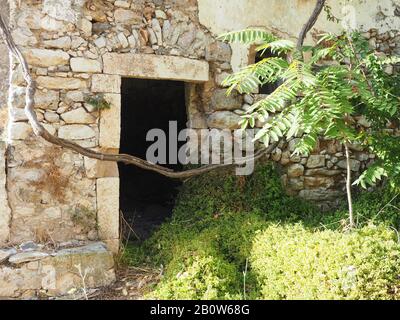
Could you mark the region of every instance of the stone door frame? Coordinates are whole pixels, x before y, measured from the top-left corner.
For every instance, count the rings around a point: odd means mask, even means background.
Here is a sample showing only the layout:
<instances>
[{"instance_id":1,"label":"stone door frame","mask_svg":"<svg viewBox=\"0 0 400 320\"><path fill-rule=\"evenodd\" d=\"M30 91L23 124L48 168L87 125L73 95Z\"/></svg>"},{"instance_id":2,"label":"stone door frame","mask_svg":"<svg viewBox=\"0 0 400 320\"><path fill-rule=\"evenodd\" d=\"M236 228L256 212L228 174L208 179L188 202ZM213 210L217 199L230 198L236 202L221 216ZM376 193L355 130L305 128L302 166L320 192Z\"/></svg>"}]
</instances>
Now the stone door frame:
<instances>
[{"instance_id":1,"label":"stone door frame","mask_svg":"<svg viewBox=\"0 0 400 320\"><path fill-rule=\"evenodd\" d=\"M181 81L186 83L186 107L188 111L188 115L193 108L188 105L193 100L189 97L194 91L196 84L206 83L209 79L209 62L173 56L138 54L107 53L103 57L103 73L92 75L91 94L103 94L105 99L110 103L111 108L100 112L99 123L99 149L104 152L119 152L120 145L121 125L121 90L122 78L131 78L161 80ZM112 251L117 252L119 247L120 228L119 224L120 218L119 197L120 199L119 184L119 172L117 163L108 163L91 159L84 160L92 163L93 178L97 178L96 184L97 198L97 223L100 239L106 242Z\"/></svg>"}]
</instances>

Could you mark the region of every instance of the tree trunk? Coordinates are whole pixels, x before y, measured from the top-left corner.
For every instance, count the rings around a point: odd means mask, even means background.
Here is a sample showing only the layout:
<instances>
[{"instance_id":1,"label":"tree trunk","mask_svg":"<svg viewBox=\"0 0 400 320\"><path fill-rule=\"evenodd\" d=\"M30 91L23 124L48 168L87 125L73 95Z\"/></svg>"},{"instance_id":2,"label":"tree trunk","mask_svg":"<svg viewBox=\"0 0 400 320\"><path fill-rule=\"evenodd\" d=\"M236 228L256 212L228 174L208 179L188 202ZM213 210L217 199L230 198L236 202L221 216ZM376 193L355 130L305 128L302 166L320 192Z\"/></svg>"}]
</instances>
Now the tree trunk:
<instances>
[{"instance_id":1,"label":"tree trunk","mask_svg":"<svg viewBox=\"0 0 400 320\"><path fill-rule=\"evenodd\" d=\"M353 210L352 194L351 185L352 185L351 180L351 170L350 155L348 143L347 142L343 145L345 146L346 158L347 173L346 184L346 188L348 204L349 214L349 225L351 229L355 226Z\"/></svg>"},{"instance_id":2,"label":"tree trunk","mask_svg":"<svg viewBox=\"0 0 400 320\"><path fill-rule=\"evenodd\" d=\"M299 35L298 41L297 44L297 51L301 51L301 49L303 45L307 34L313 27L317 21L325 5L326 1L327 0L317 0L317 2L313 12L310 17L306 24L303 27Z\"/></svg>"}]
</instances>

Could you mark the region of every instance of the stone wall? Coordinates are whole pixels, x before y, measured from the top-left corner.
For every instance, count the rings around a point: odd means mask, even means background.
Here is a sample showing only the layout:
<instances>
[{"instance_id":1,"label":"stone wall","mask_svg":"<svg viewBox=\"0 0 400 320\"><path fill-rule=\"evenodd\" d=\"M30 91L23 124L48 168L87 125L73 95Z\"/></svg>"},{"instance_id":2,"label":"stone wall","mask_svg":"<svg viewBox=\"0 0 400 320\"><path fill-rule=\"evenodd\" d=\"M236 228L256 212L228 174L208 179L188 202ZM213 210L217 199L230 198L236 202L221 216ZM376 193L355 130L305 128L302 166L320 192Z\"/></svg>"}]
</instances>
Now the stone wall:
<instances>
[{"instance_id":1,"label":"stone wall","mask_svg":"<svg viewBox=\"0 0 400 320\"><path fill-rule=\"evenodd\" d=\"M8 115L7 102L7 96L9 84L8 75L9 71L8 50L2 41L0 44L0 246L4 243L8 242L10 235L10 209L8 205L8 200L6 186L6 153L7 149L6 144L4 141L5 137L5 132ZM2 9L2 14L4 18L8 20L8 16L9 10L8 5L8 1L4 0L0 0L0 6Z\"/></svg>"},{"instance_id":2,"label":"stone wall","mask_svg":"<svg viewBox=\"0 0 400 320\"><path fill-rule=\"evenodd\" d=\"M9 59L8 50L2 40L0 46L0 140L3 140L3 136L7 120L7 103L8 83L9 63ZM8 6L8 0L0 0L0 4L1 12L4 18L8 20L9 9Z\"/></svg>"},{"instance_id":3,"label":"stone wall","mask_svg":"<svg viewBox=\"0 0 400 320\"><path fill-rule=\"evenodd\" d=\"M102 243L92 243L84 245L75 243L65 243L60 245L58 249L45 247L31 242L21 244L18 248L0 249L0 298L19 298L28 299L40 297L44 298L69 294L71 299L84 299L83 290L105 286L112 284L115 280L115 276L113 256Z\"/></svg>"},{"instance_id":4,"label":"stone wall","mask_svg":"<svg viewBox=\"0 0 400 320\"><path fill-rule=\"evenodd\" d=\"M167 0L163 1L67 0L31 0L27 1L11 1L13 32L16 42L23 50L37 81L36 108L38 118L51 133L95 150L118 152L120 139L121 77L179 80L186 81L188 121L188 127L195 128L237 129L241 112L263 96L257 94L241 96L236 94L227 97L220 83L236 66L238 48L216 41L216 31L225 20L212 22L205 16L206 8L228 17L231 11L222 12L216 7L217 1ZM7 161L8 202L11 208L11 223L3 223L10 231L10 243L32 240L39 242L75 240L104 240L114 249L118 246L119 230L119 182L117 165L86 158L67 150L62 150L34 137L23 111L25 85L18 66L12 61L12 69L9 105L10 114ZM289 193L330 205L338 201L344 192L344 157L342 147L332 141L321 141L310 157L291 157L295 139L280 144L271 158L282 166L282 179ZM398 30L380 32L377 28L369 33L370 44L383 51L399 52ZM356 175L373 160L373 155L366 154L357 146L352 146L352 169ZM97 110L87 98L104 99L112 106L107 110ZM229 26L231 30L249 26L248 17L237 17L237 23ZM368 126L360 117L357 125ZM274 1L274 5L281 11L283 7ZM248 60L250 54L247 48L244 57ZM5 222L10 220L9 215L3 214ZM239 1L244 8L249 3Z\"/></svg>"},{"instance_id":5,"label":"stone wall","mask_svg":"<svg viewBox=\"0 0 400 320\"><path fill-rule=\"evenodd\" d=\"M189 126L205 129L207 123L203 105L207 105L209 113L215 85L213 75L222 70L230 70L230 49L228 45L216 42L207 30L198 23L196 1L176 1L151 2L139 1L66 1L44 0L40 1L12 1L13 35L17 43L23 50L38 85L38 90L35 97L37 116L47 130L60 137L94 149L109 152L118 152L120 136L120 88L122 76L186 81L188 90L192 94L188 99ZM103 239L115 249L119 239L119 182L117 165L85 158L67 150L62 150L34 137L23 111L25 86L19 67L13 62L10 93L10 109L8 167L7 186L12 215L10 226L10 243L32 240L40 242L53 241ZM100 111L87 102L89 97L103 98L111 104L111 109ZM217 103L224 100L219 89Z\"/></svg>"}]
</instances>

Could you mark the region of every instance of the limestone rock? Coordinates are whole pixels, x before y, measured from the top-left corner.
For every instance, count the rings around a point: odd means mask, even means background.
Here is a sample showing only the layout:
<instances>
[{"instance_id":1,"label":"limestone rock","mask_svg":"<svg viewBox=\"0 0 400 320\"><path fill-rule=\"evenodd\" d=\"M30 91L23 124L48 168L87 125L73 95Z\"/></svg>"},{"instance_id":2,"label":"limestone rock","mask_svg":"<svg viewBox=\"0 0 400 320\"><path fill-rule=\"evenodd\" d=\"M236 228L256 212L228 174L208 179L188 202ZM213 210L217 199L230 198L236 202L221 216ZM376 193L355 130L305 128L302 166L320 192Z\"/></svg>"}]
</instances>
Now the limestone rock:
<instances>
[{"instance_id":1,"label":"limestone rock","mask_svg":"<svg viewBox=\"0 0 400 320\"><path fill-rule=\"evenodd\" d=\"M120 146L121 114L121 96L118 94L105 94L104 97L110 104L112 108L102 111L99 124L100 131L99 144L101 147L108 148L118 149Z\"/></svg>"},{"instance_id":2,"label":"limestone rock","mask_svg":"<svg viewBox=\"0 0 400 320\"><path fill-rule=\"evenodd\" d=\"M297 177L299 177L303 175L304 173L304 166L300 164L294 164L290 166L289 165L288 172L288 176L292 178Z\"/></svg>"},{"instance_id":3,"label":"limestone rock","mask_svg":"<svg viewBox=\"0 0 400 320\"><path fill-rule=\"evenodd\" d=\"M333 200L343 196L343 193L339 191L333 190L318 189L315 189L311 190L301 190L299 194L300 197L305 199L308 200L318 201L329 200Z\"/></svg>"},{"instance_id":4,"label":"limestone rock","mask_svg":"<svg viewBox=\"0 0 400 320\"><path fill-rule=\"evenodd\" d=\"M118 216L119 208L119 178L101 178L97 180L98 204L98 215L97 217L99 233L100 238L105 240L112 239L119 239L119 220Z\"/></svg>"},{"instance_id":5,"label":"limestone rock","mask_svg":"<svg viewBox=\"0 0 400 320\"><path fill-rule=\"evenodd\" d=\"M132 54L108 53L103 55L104 73L131 77L161 79L166 79L184 81L190 81L201 82L209 80L209 66L207 62L179 57L166 56L146 54Z\"/></svg>"},{"instance_id":6,"label":"limestone rock","mask_svg":"<svg viewBox=\"0 0 400 320\"><path fill-rule=\"evenodd\" d=\"M219 111L212 113L207 119L207 125L211 128L224 129L228 129L232 130L241 128L240 127L239 122L241 121L241 117L238 115L232 112L228 111Z\"/></svg>"},{"instance_id":7,"label":"limestone rock","mask_svg":"<svg viewBox=\"0 0 400 320\"><path fill-rule=\"evenodd\" d=\"M75 102L83 102L84 100L84 93L83 95L82 91L68 91L65 97L65 101L66 103Z\"/></svg>"},{"instance_id":8,"label":"limestone rock","mask_svg":"<svg viewBox=\"0 0 400 320\"><path fill-rule=\"evenodd\" d=\"M52 32L66 32L71 29L70 28L67 23L64 22L53 18L49 16L44 16L41 20L41 29Z\"/></svg>"},{"instance_id":9,"label":"limestone rock","mask_svg":"<svg viewBox=\"0 0 400 320\"><path fill-rule=\"evenodd\" d=\"M50 48L60 49L67 50L71 48L71 39L69 36L65 36L63 37L51 40L45 40L43 43L45 47Z\"/></svg>"},{"instance_id":10,"label":"limestone rock","mask_svg":"<svg viewBox=\"0 0 400 320\"><path fill-rule=\"evenodd\" d=\"M57 110L59 101L59 93L58 91L48 90L46 92L38 90L37 90L35 94L35 106L36 108L53 110Z\"/></svg>"},{"instance_id":11,"label":"limestone rock","mask_svg":"<svg viewBox=\"0 0 400 320\"><path fill-rule=\"evenodd\" d=\"M5 261L11 256L17 253L18 252L14 249L0 249L0 264Z\"/></svg>"},{"instance_id":12,"label":"limestone rock","mask_svg":"<svg viewBox=\"0 0 400 320\"><path fill-rule=\"evenodd\" d=\"M27 49L24 53L28 63L33 66L44 67L57 66L61 65L65 65L69 63L70 56L65 52L60 50L38 49Z\"/></svg>"},{"instance_id":13,"label":"limestone rock","mask_svg":"<svg viewBox=\"0 0 400 320\"><path fill-rule=\"evenodd\" d=\"M35 46L38 42L35 36L29 29L17 28L16 29L12 31L12 35L16 44L22 46Z\"/></svg>"},{"instance_id":14,"label":"limestone rock","mask_svg":"<svg viewBox=\"0 0 400 320\"><path fill-rule=\"evenodd\" d=\"M279 162L281 160L282 154L282 150L280 148L276 148L273 152L271 156L271 159L274 161Z\"/></svg>"},{"instance_id":15,"label":"limestone rock","mask_svg":"<svg viewBox=\"0 0 400 320\"><path fill-rule=\"evenodd\" d=\"M42 87L50 89L64 89L69 90L84 89L88 86L87 85L86 81L76 78L51 77L49 76L41 76L37 78L37 83L39 87Z\"/></svg>"},{"instance_id":16,"label":"limestone rock","mask_svg":"<svg viewBox=\"0 0 400 320\"><path fill-rule=\"evenodd\" d=\"M231 56L232 52L230 45L222 42L217 41L219 42L214 42L208 45L206 49L206 60L209 61L229 62L231 60Z\"/></svg>"},{"instance_id":17,"label":"limestone rock","mask_svg":"<svg viewBox=\"0 0 400 320\"><path fill-rule=\"evenodd\" d=\"M236 110L241 108L242 104L241 98L239 95L235 94L232 93L231 95L227 96L226 91L225 89L219 89L215 90L212 97L211 104L212 109L216 111L225 110Z\"/></svg>"},{"instance_id":18,"label":"limestone rock","mask_svg":"<svg viewBox=\"0 0 400 320\"><path fill-rule=\"evenodd\" d=\"M28 119L25 113L24 109L20 108L9 108L9 116L11 121L19 122L20 121L27 121Z\"/></svg>"},{"instance_id":19,"label":"limestone rock","mask_svg":"<svg viewBox=\"0 0 400 320\"><path fill-rule=\"evenodd\" d=\"M161 46L163 45L162 30L159 22L158 19L154 19L156 18L152 19L152 29L154 32L156 36L157 42L158 45Z\"/></svg>"},{"instance_id":20,"label":"limestone rock","mask_svg":"<svg viewBox=\"0 0 400 320\"><path fill-rule=\"evenodd\" d=\"M340 170L331 170L323 168L319 168L321 169L310 169L305 171L305 175L308 176L320 176L318 175L325 176L336 176L341 174L343 172Z\"/></svg>"},{"instance_id":21,"label":"limestone rock","mask_svg":"<svg viewBox=\"0 0 400 320\"><path fill-rule=\"evenodd\" d=\"M127 9L130 8L130 3L127 1L118 0L116 1L115 1L114 5L116 6L114 7L119 7Z\"/></svg>"},{"instance_id":22,"label":"limestone rock","mask_svg":"<svg viewBox=\"0 0 400 320\"><path fill-rule=\"evenodd\" d=\"M9 138L12 140L24 140L29 137L29 136L32 132L32 128L31 127L28 123L22 122L14 122L10 124L9 134Z\"/></svg>"},{"instance_id":23,"label":"limestone rock","mask_svg":"<svg viewBox=\"0 0 400 320\"><path fill-rule=\"evenodd\" d=\"M0 245L1 245L9 240L10 227L11 211L8 204L8 196L6 186L6 161L5 157L6 151L6 144L0 141Z\"/></svg>"},{"instance_id":24,"label":"limestone rock","mask_svg":"<svg viewBox=\"0 0 400 320\"><path fill-rule=\"evenodd\" d=\"M312 189L317 188L323 188L327 189L331 188L335 185L335 181L334 178L330 177L305 177L304 180L304 185L308 188Z\"/></svg>"},{"instance_id":25,"label":"limestone rock","mask_svg":"<svg viewBox=\"0 0 400 320\"><path fill-rule=\"evenodd\" d=\"M102 67L100 62L99 61L85 58L71 58L71 67L72 71L76 72L89 73L101 73L102 71Z\"/></svg>"},{"instance_id":26,"label":"limestone rock","mask_svg":"<svg viewBox=\"0 0 400 320\"><path fill-rule=\"evenodd\" d=\"M69 0L44 0L43 5L43 12L47 14L51 17L60 20L66 21L72 23L76 23L77 19L77 13L74 9L79 1Z\"/></svg>"},{"instance_id":27,"label":"limestone rock","mask_svg":"<svg viewBox=\"0 0 400 320\"><path fill-rule=\"evenodd\" d=\"M92 92L107 93L120 93L121 91L121 77L113 75L95 74L94 74L92 78Z\"/></svg>"},{"instance_id":28,"label":"limestone rock","mask_svg":"<svg viewBox=\"0 0 400 320\"><path fill-rule=\"evenodd\" d=\"M59 121L59 119L60 119L58 114L54 112L48 111L46 111L44 115L45 120L51 123L54 123Z\"/></svg>"},{"instance_id":29,"label":"limestone rock","mask_svg":"<svg viewBox=\"0 0 400 320\"><path fill-rule=\"evenodd\" d=\"M323 155L310 155L308 159L307 164L306 163L307 168L315 168L324 167L325 165L325 156Z\"/></svg>"},{"instance_id":30,"label":"limestone rock","mask_svg":"<svg viewBox=\"0 0 400 320\"><path fill-rule=\"evenodd\" d=\"M86 173L87 177L91 179L96 178L114 177L118 177L119 176L118 169L118 165L114 162L101 161L96 159L93 159L85 157L84 161L85 165Z\"/></svg>"},{"instance_id":31,"label":"limestone rock","mask_svg":"<svg viewBox=\"0 0 400 320\"><path fill-rule=\"evenodd\" d=\"M82 18L81 18L78 23L77 25L78 27L81 31L86 37L90 37L92 34L92 24L89 20Z\"/></svg>"},{"instance_id":32,"label":"limestone rock","mask_svg":"<svg viewBox=\"0 0 400 320\"><path fill-rule=\"evenodd\" d=\"M58 135L61 138L69 140L77 140L90 139L96 137L96 133L91 127L83 125L66 125L59 128Z\"/></svg>"},{"instance_id":33,"label":"limestone rock","mask_svg":"<svg viewBox=\"0 0 400 320\"><path fill-rule=\"evenodd\" d=\"M67 124L90 124L95 122L95 118L90 114L82 107L81 108L75 109L68 112L62 114L61 117Z\"/></svg>"},{"instance_id":34,"label":"limestone rock","mask_svg":"<svg viewBox=\"0 0 400 320\"><path fill-rule=\"evenodd\" d=\"M32 241L28 241L21 244L20 243L19 249L25 252L29 252L36 251L40 249L40 246L34 242Z\"/></svg>"},{"instance_id":35,"label":"limestone rock","mask_svg":"<svg viewBox=\"0 0 400 320\"><path fill-rule=\"evenodd\" d=\"M126 37L123 32L121 32L117 34L117 37L122 47L123 48L127 48L129 45L129 43Z\"/></svg>"},{"instance_id":36,"label":"limestone rock","mask_svg":"<svg viewBox=\"0 0 400 320\"><path fill-rule=\"evenodd\" d=\"M106 43L106 38L102 36L103 37L100 37L95 40L94 39L94 43L97 47L102 48L106 47L107 41Z\"/></svg>"},{"instance_id":37,"label":"limestone rock","mask_svg":"<svg viewBox=\"0 0 400 320\"><path fill-rule=\"evenodd\" d=\"M14 108L24 108L25 104L25 87L15 86L11 86L10 89L9 97L9 101L10 105Z\"/></svg>"},{"instance_id":38,"label":"limestone rock","mask_svg":"<svg viewBox=\"0 0 400 320\"><path fill-rule=\"evenodd\" d=\"M119 23L129 25L134 25L141 24L142 22L142 16L138 14L131 10L121 9L123 8L119 8L115 10L114 15L114 16L116 23Z\"/></svg>"},{"instance_id":39,"label":"limestone rock","mask_svg":"<svg viewBox=\"0 0 400 320\"><path fill-rule=\"evenodd\" d=\"M40 11L33 9L29 9L27 8L21 12L18 18L17 23L18 27L25 29L37 30L41 28L41 19L43 15Z\"/></svg>"},{"instance_id":40,"label":"limestone rock","mask_svg":"<svg viewBox=\"0 0 400 320\"><path fill-rule=\"evenodd\" d=\"M353 159L350 159L350 167L352 171L357 172L359 171L361 166L361 162L357 160ZM342 160L337 163L337 166L343 169L345 169L347 168L347 164L346 160Z\"/></svg>"},{"instance_id":41,"label":"limestone rock","mask_svg":"<svg viewBox=\"0 0 400 320\"><path fill-rule=\"evenodd\" d=\"M43 252L37 251L34 251L30 252L26 252L18 253L14 255L9 258L9 262L13 264L18 264L35 261L43 259L49 256L48 254Z\"/></svg>"}]
</instances>

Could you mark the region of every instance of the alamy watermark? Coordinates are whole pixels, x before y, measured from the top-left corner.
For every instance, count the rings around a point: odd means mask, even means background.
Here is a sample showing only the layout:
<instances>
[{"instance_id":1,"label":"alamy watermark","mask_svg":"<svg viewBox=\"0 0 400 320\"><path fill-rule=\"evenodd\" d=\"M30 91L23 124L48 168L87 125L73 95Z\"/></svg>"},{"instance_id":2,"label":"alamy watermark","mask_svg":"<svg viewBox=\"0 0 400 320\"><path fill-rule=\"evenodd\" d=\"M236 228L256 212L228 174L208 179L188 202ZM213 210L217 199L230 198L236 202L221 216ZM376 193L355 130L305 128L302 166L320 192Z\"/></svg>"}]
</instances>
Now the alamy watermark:
<instances>
[{"instance_id":1,"label":"alamy watermark","mask_svg":"<svg viewBox=\"0 0 400 320\"><path fill-rule=\"evenodd\" d=\"M159 129L152 129L147 133L146 140L152 143L147 150L146 155L146 160L154 164L164 165L168 164L170 165L179 164L186 165L233 164L237 165L236 170L236 175L249 175L253 173L254 169L254 152L255 148L254 139L255 134L253 129L240 130L216 129L185 129L178 132L178 126L176 121L169 121L169 133Z\"/></svg>"}]
</instances>

